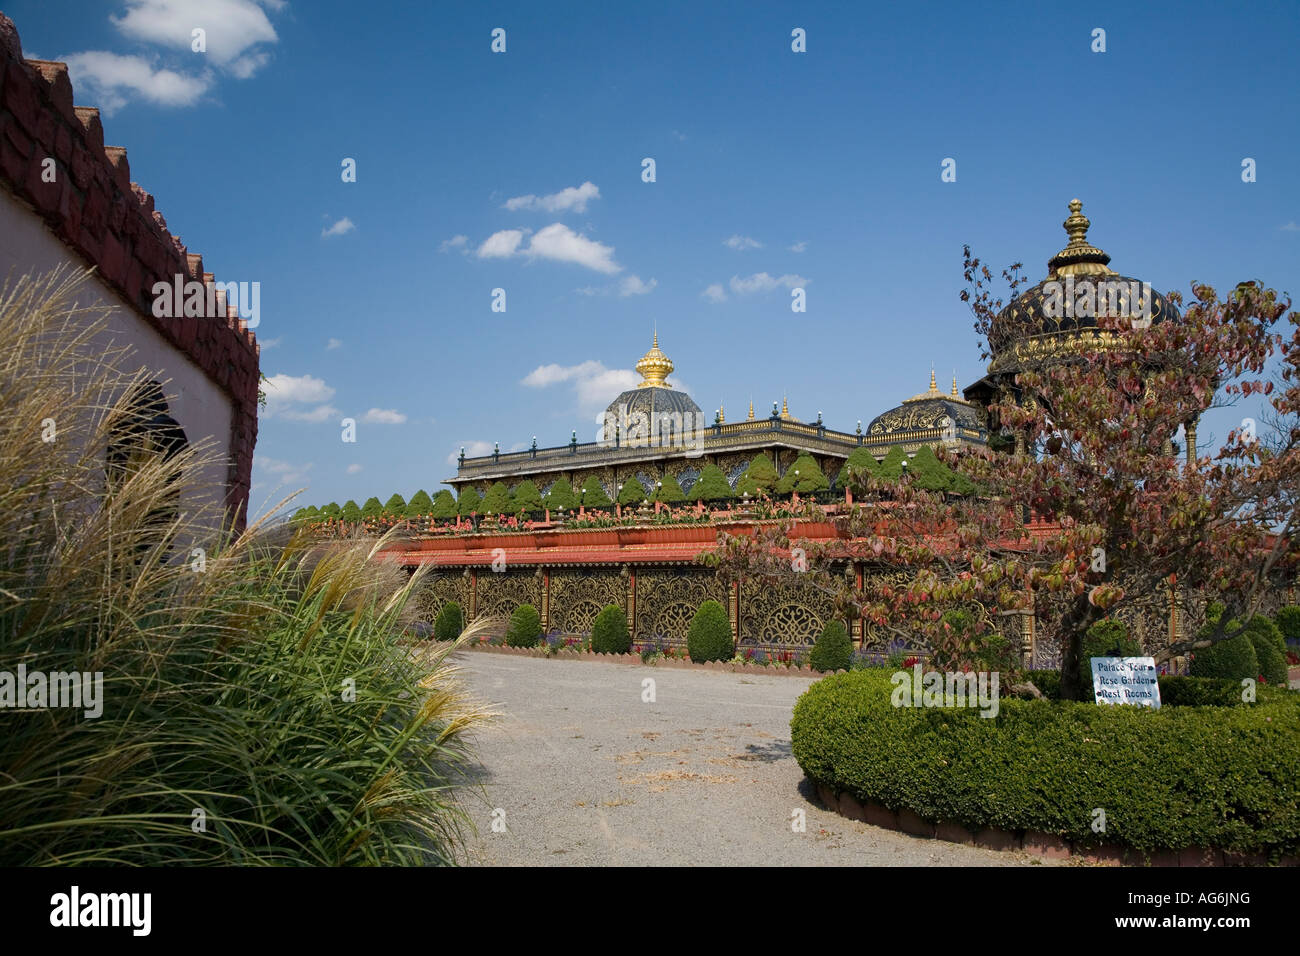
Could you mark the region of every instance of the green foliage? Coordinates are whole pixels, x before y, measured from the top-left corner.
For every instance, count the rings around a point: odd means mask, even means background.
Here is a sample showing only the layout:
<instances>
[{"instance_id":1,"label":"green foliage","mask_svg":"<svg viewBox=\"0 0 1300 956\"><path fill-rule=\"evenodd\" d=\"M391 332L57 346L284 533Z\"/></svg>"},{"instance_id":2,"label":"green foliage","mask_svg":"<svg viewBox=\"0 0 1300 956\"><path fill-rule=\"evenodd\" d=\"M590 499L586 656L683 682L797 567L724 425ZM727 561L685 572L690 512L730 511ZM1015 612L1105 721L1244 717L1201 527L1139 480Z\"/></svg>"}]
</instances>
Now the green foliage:
<instances>
[{"instance_id":1,"label":"green foliage","mask_svg":"<svg viewBox=\"0 0 1300 956\"><path fill-rule=\"evenodd\" d=\"M615 654L625 654L630 650L632 641L627 626L626 614L623 608L611 604L603 608L594 621L591 636L591 650L596 653Z\"/></svg>"},{"instance_id":2,"label":"green foliage","mask_svg":"<svg viewBox=\"0 0 1300 956\"><path fill-rule=\"evenodd\" d=\"M545 496L545 507L555 512L562 508L568 511L577 510L578 506L577 496L567 478L560 477L552 486Z\"/></svg>"},{"instance_id":3,"label":"green foliage","mask_svg":"<svg viewBox=\"0 0 1300 956\"><path fill-rule=\"evenodd\" d=\"M331 502L321 508L321 516L327 518L340 518L342 510L340 506L335 502Z\"/></svg>"},{"instance_id":4,"label":"green foliage","mask_svg":"<svg viewBox=\"0 0 1300 956\"><path fill-rule=\"evenodd\" d=\"M467 486L462 489L457 504L460 517L468 517L481 511L482 498L472 486Z\"/></svg>"},{"instance_id":5,"label":"green foliage","mask_svg":"<svg viewBox=\"0 0 1300 956\"><path fill-rule=\"evenodd\" d=\"M1189 671L1192 676L1239 680L1245 678L1255 679L1259 674L1259 660L1249 634L1239 633L1234 636L1223 639L1207 648L1198 649L1192 652ZM1198 638L1207 634L1215 625L1207 624L1198 635Z\"/></svg>"},{"instance_id":6,"label":"green foliage","mask_svg":"<svg viewBox=\"0 0 1300 956\"><path fill-rule=\"evenodd\" d=\"M589 475L584 482L581 491L581 503L586 508L602 508L609 507L612 503L597 477L593 475Z\"/></svg>"},{"instance_id":7,"label":"green foliage","mask_svg":"<svg viewBox=\"0 0 1300 956\"><path fill-rule=\"evenodd\" d=\"M821 672L848 670L852 662L853 646L847 630L842 622L832 619L826 625L812 648L810 655L810 664L814 670Z\"/></svg>"},{"instance_id":8,"label":"green foliage","mask_svg":"<svg viewBox=\"0 0 1300 956\"><path fill-rule=\"evenodd\" d=\"M513 494L515 511L537 512L544 509L541 494L533 481L525 479L516 488Z\"/></svg>"},{"instance_id":9,"label":"green foliage","mask_svg":"<svg viewBox=\"0 0 1300 956\"><path fill-rule=\"evenodd\" d=\"M1097 621L1090 626L1081 641L1079 651L1079 673L1080 687L1093 688L1091 657L1131 657L1142 656L1142 649L1140 643L1130 636L1127 626L1118 619L1108 618Z\"/></svg>"},{"instance_id":10,"label":"green foliage","mask_svg":"<svg viewBox=\"0 0 1300 956\"><path fill-rule=\"evenodd\" d=\"M433 502L427 492L421 489L409 501L406 506L405 515L409 518L415 518L429 515L433 509Z\"/></svg>"},{"instance_id":11,"label":"green foliage","mask_svg":"<svg viewBox=\"0 0 1300 956\"><path fill-rule=\"evenodd\" d=\"M1281 632L1271 620L1263 616L1255 616L1247 625L1245 630L1250 639L1255 650L1259 667L1259 673L1268 684L1284 687L1288 687L1288 668L1285 653L1285 642Z\"/></svg>"},{"instance_id":12,"label":"green foliage","mask_svg":"<svg viewBox=\"0 0 1300 956\"><path fill-rule=\"evenodd\" d=\"M440 489L433 500L430 513L433 518L439 520L446 520L457 517L458 512L458 504L456 499L448 489Z\"/></svg>"},{"instance_id":13,"label":"green foliage","mask_svg":"<svg viewBox=\"0 0 1300 956\"><path fill-rule=\"evenodd\" d=\"M360 521L362 517L362 512L360 507L356 504L354 500L350 499L342 506L340 513L340 517L344 522L354 523Z\"/></svg>"},{"instance_id":14,"label":"green foliage","mask_svg":"<svg viewBox=\"0 0 1300 956\"><path fill-rule=\"evenodd\" d=\"M761 495L769 495L773 493L780 478L772 461L766 454L759 454L752 461L736 485L735 496L748 494L751 498Z\"/></svg>"},{"instance_id":15,"label":"green foliage","mask_svg":"<svg viewBox=\"0 0 1300 956\"><path fill-rule=\"evenodd\" d=\"M689 491L689 497L693 500L708 502L717 501L725 501L735 496L731 488L726 476L717 465L709 464L704 467Z\"/></svg>"},{"instance_id":16,"label":"green foliage","mask_svg":"<svg viewBox=\"0 0 1300 956\"><path fill-rule=\"evenodd\" d=\"M868 476L878 476L880 469L880 464L872 453L864 446L859 446L849 455L837 483L842 487L852 480Z\"/></svg>"},{"instance_id":17,"label":"green foliage","mask_svg":"<svg viewBox=\"0 0 1300 956\"><path fill-rule=\"evenodd\" d=\"M400 494L394 493L383 506L383 512L391 516L398 517L405 517L407 504Z\"/></svg>"},{"instance_id":18,"label":"green foliage","mask_svg":"<svg viewBox=\"0 0 1300 956\"><path fill-rule=\"evenodd\" d=\"M931 447L927 445L920 448L909 463L908 471L914 484L921 489L932 491L948 491L953 489L956 483L956 474L940 461Z\"/></svg>"},{"instance_id":19,"label":"green foliage","mask_svg":"<svg viewBox=\"0 0 1300 956\"><path fill-rule=\"evenodd\" d=\"M383 506L377 497L372 496L365 501L361 508L362 518L369 519L376 519L382 516L383 512Z\"/></svg>"},{"instance_id":20,"label":"green foliage","mask_svg":"<svg viewBox=\"0 0 1300 956\"><path fill-rule=\"evenodd\" d=\"M703 602L693 617L688 631L687 646L689 656L694 663L702 663L711 661L730 660L734 655L734 645L731 627L727 611L718 601L708 600Z\"/></svg>"},{"instance_id":21,"label":"green foliage","mask_svg":"<svg viewBox=\"0 0 1300 956\"><path fill-rule=\"evenodd\" d=\"M618 504L625 506L638 506L648 499L648 492L635 477L629 477L618 494Z\"/></svg>"},{"instance_id":22,"label":"green foliage","mask_svg":"<svg viewBox=\"0 0 1300 956\"><path fill-rule=\"evenodd\" d=\"M798 456L777 483L776 489L779 494L788 494L795 492L805 494L829 489L829 481L813 457L805 453Z\"/></svg>"},{"instance_id":23,"label":"green foliage","mask_svg":"<svg viewBox=\"0 0 1300 956\"><path fill-rule=\"evenodd\" d=\"M450 601L441 608L435 620L433 628L434 637L440 641L451 641L459 637L463 629L463 618L461 606L456 601Z\"/></svg>"},{"instance_id":24,"label":"green foliage","mask_svg":"<svg viewBox=\"0 0 1300 956\"><path fill-rule=\"evenodd\" d=\"M879 477L891 480L897 480L901 477L903 470L903 463L907 461L907 456L900 444L891 447L886 455L879 465Z\"/></svg>"},{"instance_id":25,"label":"green foliage","mask_svg":"<svg viewBox=\"0 0 1300 956\"><path fill-rule=\"evenodd\" d=\"M497 481L490 488L482 500L479 510L481 514L508 515L513 513L514 509L508 487L503 481Z\"/></svg>"},{"instance_id":26,"label":"green foliage","mask_svg":"<svg viewBox=\"0 0 1300 956\"><path fill-rule=\"evenodd\" d=\"M1286 641L1291 642L1300 642L1300 607L1290 605L1280 608L1273 620Z\"/></svg>"},{"instance_id":27,"label":"green foliage","mask_svg":"<svg viewBox=\"0 0 1300 956\"><path fill-rule=\"evenodd\" d=\"M506 632L505 642L508 646L528 648L535 647L539 642L542 632L540 617L535 607L529 604L522 604L516 608L510 617Z\"/></svg>"},{"instance_id":28,"label":"green foliage","mask_svg":"<svg viewBox=\"0 0 1300 956\"><path fill-rule=\"evenodd\" d=\"M666 504L677 504L686 500L686 496L677 480L671 475L665 474L656 490L654 500Z\"/></svg>"},{"instance_id":29,"label":"green foliage","mask_svg":"<svg viewBox=\"0 0 1300 956\"><path fill-rule=\"evenodd\" d=\"M791 724L793 753L805 774L814 782L896 811L907 809L925 820L958 823L974 831L985 827L1056 834L1083 846L1112 841L1147 852L1209 846L1237 852L1292 853L1300 852L1300 701L1288 692L1263 688L1257 704L1228 707L1165 707L1160 710L1077 702L1001 699L996 717L983 717L979 708L895 707L889 671L866 669L827 677L812 685L796 703ZM1104 838L1092 832L1093 809L1105 807L1107 826Z\"/></svg>"}]
</instances>

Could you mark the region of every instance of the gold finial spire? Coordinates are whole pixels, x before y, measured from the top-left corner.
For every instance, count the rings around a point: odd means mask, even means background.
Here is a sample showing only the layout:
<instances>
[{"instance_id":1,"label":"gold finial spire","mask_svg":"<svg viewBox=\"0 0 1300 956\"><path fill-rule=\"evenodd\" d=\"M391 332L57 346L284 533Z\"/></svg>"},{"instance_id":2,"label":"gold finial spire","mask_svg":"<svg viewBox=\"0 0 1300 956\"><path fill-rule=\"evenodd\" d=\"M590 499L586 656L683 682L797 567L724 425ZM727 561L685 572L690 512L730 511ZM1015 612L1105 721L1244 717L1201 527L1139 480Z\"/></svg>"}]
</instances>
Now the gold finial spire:
<instances>
[{"instance_id":1,"label":"gold finial spire","mask_svg":"<svg viewBox=\"0 0 1300 956\"><path fill-rule=\"evenodd\" d=\"M719 424L725 424L725 403L720 403L719 414Z\"/></svg>"},{"instance_id":2,"label":"gold finial spire","mask_svg":"<svg viewBox=\"0 0 1300 956\"><path fill-rule=\"evenodd\" d=\"M643 377L643 381L638 384L638 388L647 387L653 387L672 388L665 380L674 369L673 363L658 347L656 327L654 334L652 347L636 364L635 368Z\"/></svg>"},{"instance_id":3,"label":"gold finial spire","mask_svg":"<svg viewBox=\"0 0 1300 956\"><path fill-rule=\"evenodd\" d=\"M754 410L752 396L749 401L748 416L747 420L754 421Z\"/></svg>"},{"instance_id":4,"label":"gold finial spire","mask_svg":"<svg viewBox=\"0 0 1300 956\"><path fill-rule=\"evenodd\" d=\"M951 396L955 398L959 397L957 379L954 368L952 380Z\"/></svg>"},{"instance_id":5,"label":"gold finial spire","mask_svg":"<svg viewBox=\"0 0 1300 956\"><path fill-rule=\"evenodd\" d=\"M932 363L930 378L929 390L933 392L937 390L937 385L934 368Z\"/></svg>"},{"instance_id":6,"label":"gold finial spire","mask_svg":"<svg viewBox=\"0 0 1300 956\"><path fill-rule=\"evenodd\" d=\"M1062 223L1070 239L1067 245L1048 262L1051 275L1090 275L1115 274L1107 267L1111 257L1102 250L1090 244L1086 238L1091 221L1081 213L1082 203L1077 197L1069 202L1070 216Z\"/></svg>"},{"instance_id":7,"label":"gold finial spire","mask_svg":"<svg viewBox=\"0 0 1300 956\"><path fill-rule=\"evenodd\" d=\"M790 418L786 396L783 395L782 405L781 418L786 419Z\"/></svg>"}]
</instances>

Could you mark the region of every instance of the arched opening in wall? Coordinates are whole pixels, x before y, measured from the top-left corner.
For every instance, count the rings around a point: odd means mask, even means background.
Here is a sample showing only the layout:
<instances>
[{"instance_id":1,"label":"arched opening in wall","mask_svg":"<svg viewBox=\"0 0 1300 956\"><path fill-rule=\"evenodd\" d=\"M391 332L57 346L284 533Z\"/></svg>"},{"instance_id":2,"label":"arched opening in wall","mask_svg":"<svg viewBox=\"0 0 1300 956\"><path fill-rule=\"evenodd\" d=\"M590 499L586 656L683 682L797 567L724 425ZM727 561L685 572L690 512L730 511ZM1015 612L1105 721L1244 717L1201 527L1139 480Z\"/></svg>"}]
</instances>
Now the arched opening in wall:
<instances>
[{"instance_id":1,"label":"arched opening in wall","mask_svg":"<svg viewBox=\"0 0 1300 956\"><path fill-rule=\"evenodd\" d=\"M136 492L153 500L153 505L147 513L146 527L160 536L180 517L180 496L183 473L182 462L178 460L190 444L185 431L172 416L161 384L154 379L137 384L126 401L124 414L111 427L106 457L105 473L107 493L114 498L132 488L132 480L147 468L161 464L165 466L157 473L161 487L147 484L147 478L133 488ZM147 539L137 543L137 550L145 550L151 545Z\"/></svg>"}]
</instances>

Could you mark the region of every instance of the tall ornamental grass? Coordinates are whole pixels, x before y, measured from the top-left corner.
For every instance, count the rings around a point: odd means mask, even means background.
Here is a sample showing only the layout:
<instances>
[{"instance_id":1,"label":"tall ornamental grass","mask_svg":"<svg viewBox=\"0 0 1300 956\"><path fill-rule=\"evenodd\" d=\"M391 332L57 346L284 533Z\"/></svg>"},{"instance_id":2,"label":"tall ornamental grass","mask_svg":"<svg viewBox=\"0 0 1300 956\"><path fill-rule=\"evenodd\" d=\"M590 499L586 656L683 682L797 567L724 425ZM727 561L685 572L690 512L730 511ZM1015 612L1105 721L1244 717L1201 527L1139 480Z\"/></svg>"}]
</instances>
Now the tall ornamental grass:
<instances>
[{"instance_id":1,"label":"tall ornamental grass","mask_svg":"<svg viewBox=\"0 0 1300 956\"><path fill-rule=\"evenodd\" d=\"M119 482L105 481L106 447L132 415L127 397L149 376L126 351L105 346L105 315L75 304L87 295L86 274L58 272L8 281L0 293L0 672L103 672L102 715L88 718L82 708L0 708L0 865L179 864L313 865L451 863L460 860L466 815L452 794L471 762L464 735L487 716L464 692L448 657L460 642L408 644L401 637L419 579L377 558L382 542L346 542L326 550L258 523L242 533L220 533L223 516L174 504L211 460L211 450L195 446L170 459L137 460Z\"/></svg>"}]
</instances>

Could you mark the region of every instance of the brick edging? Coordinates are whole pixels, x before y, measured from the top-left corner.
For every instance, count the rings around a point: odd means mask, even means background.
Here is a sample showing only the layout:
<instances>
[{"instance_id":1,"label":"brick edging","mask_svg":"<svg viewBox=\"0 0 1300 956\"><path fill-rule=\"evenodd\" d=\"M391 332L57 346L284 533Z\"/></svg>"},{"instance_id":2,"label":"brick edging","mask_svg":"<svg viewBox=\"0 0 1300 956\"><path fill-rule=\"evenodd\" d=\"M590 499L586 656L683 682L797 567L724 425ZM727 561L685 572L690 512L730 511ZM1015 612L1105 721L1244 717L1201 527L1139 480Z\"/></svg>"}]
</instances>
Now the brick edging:
<instances>
[{"instance_id":1,"label":"brick edging","mask_svg":"<svg viewBox=\"0 0 1300 956\"><path fill-rule=\"evenodd\" d=\"M551 656L544 647L520 648L480 643L462 645L464 649L482 652L563 660L576 660L631 664L643 666L702 671L706 670L761 675L814 677L827 676L808 667L771 666L751 663L739 664L730 661L699 664L687 660L662 658L649 662L643 662L638 654L631 652L621 655L565 650Z\"/></svg>"},{"instance_id":2,"label":"brick edging","mask_svg":"<svg viewBox=\"0 0 1300 956\"><path fill-rule=\"evenodd\" d=\"M1058 835L1032 831L1010 831L990 827L974 832L958 823L926 821L909 809L894 811L873 802L861 803L849 793L839 793L828 785L808 778L815 788L819 799L829 809L849 819L917 836L1001 851L1021 851L1047 859L1079 859L1098 864L1138 866L1183 867L1269 865L1266 855L1241 853L1209 847L1195 847L1176 850L1143 851L1121 845L1080 846ZM1300 866L1300 857L1288 856L1281 859L1280 866Z\"/></svg>"}]
</instances>

